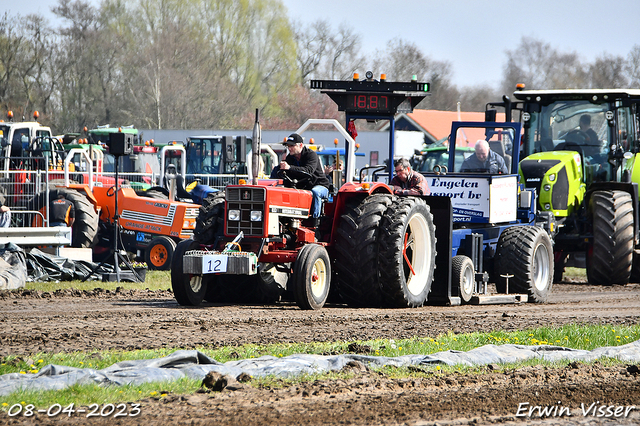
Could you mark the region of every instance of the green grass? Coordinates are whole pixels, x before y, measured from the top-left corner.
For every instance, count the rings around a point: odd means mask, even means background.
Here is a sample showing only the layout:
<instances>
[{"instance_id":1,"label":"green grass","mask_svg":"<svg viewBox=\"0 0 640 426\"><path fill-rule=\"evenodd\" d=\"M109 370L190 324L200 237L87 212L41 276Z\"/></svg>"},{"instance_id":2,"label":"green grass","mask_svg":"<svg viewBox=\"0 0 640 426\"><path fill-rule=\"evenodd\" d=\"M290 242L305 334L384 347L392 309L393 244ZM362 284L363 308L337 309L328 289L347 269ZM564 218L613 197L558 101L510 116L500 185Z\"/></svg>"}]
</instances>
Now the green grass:
<instances>
[{"instance_id":1,"label":"green grass","mask_svg":"<svg viewBox=\"0 0 640 426\"><path fill-rule=\"evenodd\" d=\"M349 344L354 343L371 355L392 356L411 354L429 354L449 350L467 351L486 344L496 344L553 345L588 350L603 346L618 346L640 339L640 325L621 326L566 325L558 328L548 328L511 332L444 334L435 339L418 337L394 341L389 339L352 342L340 342L257 345L244 345L236 347L202 348L197 349L221 362L269 355L283 357L296 353L317 354L337 354L348 353ZM64 407L72 403L79 405L114 403L133 401L148 397L161 398L169 394L188 394L196 391L201 383L197 380L182 379L174 382L118 387L105 387L94 385L74 386L66 390L44 392L24 391L0 398L0 409L7 410L15 404L33 404L37 407L47 407L57 403ZM158 350L81 352L52 354L43 352L27 360L12 355L0 360L0 374L15 373L35 373L49 363L75 367L101 369L124 360L147 359L165 356L176 350L163 348ZM348 373L326 373L286 380L270 377L257 379L250 382L255 386L276 387L307 380L343 378L349 377ZM396 377L404 377L453 371L478 372L485 371L480 367L452 366L438 366L426 372L418 372L401 369L385 368L381 370ZM536 364L559 365L551 363L532 360L503 367L510 368ZM616 360L604 360L605 363L616 364Z\"/></svg>"},{"instance_id":2,"label":"green grass","mask_svg":"<svg viewBox=\"0 0 640 426\"><path fill-rule=\"evenodd\" d=\"M91 290L98 288L114 291L117 287L128 289L170 290L171 288L170 271L147 271L146 276L146 280L142 283L121 282L83 281L79 280L52 282L26 282L25 289L32 290L52 292L57 290L64 289Z\"/></svg>"}]
</instances>

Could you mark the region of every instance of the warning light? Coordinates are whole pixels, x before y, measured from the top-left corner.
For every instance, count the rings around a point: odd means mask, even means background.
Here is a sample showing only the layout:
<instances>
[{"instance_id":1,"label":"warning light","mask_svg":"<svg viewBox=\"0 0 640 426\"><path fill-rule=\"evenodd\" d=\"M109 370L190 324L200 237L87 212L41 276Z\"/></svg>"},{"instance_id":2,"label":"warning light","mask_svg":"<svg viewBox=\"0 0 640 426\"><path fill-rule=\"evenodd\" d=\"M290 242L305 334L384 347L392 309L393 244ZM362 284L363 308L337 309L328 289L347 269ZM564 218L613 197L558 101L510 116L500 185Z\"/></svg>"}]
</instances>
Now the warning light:
<instances>
[{"instance_id":1,"label":"warning light","mask_svg":"<svg viewBox=\"0 0 640 426\"><path fill-rule=\"evenodd\" d=\"M525 88L525 84L523 83L519 83L517 84L516 85L516 90L524 90Z\"/></svg>"},{"instance_id":2,"label":"warning light","mask_svg":"<svg viewBox=\"0 0 640 426\"><path fill-rule=\"evenodd\" d=\"M13 120L13 110L12 112L11 110L7 112L7 118L11 120L12 118Z\"/></svg>"},{"instance_id":3,"label":"warning light","mask_svg":"<svg viewBox=\"0 0 640 426\"><path fill-rule=\"evenodd\" d=\"M36 122L39 117L39 113L38 111L34 111L33 116L35 121L36 119Z\"/></svg>"},{"instance_id":4,"label":"warning light","mask_svg":"<svg viewBox=\"0 0 640 426\"><path fill-rule=\"evenodd\" d=\"M380 77L380 81L382 82L386 81L386 73L382 73Z\"/></svg>"},{"instance_id":5,"label":"warning light","mask_svg":"<svg viewBox=\"0 0 640 426\"><path fill-rule=\"evenodd\" d=\"M339 142L337 138L335 138L334 141L334 145L336 145L337 146Z\"/></svg>"},{"instance_id":6,"label":"warning light","mask_svg":"<svg viewBox=\"0 0 640 426\"><path fill-rule=\"evenodd\" d=\"M358 81L359 79L359 73L354 73L353 75L353 79L354 81Z\"/></svg>"},{"instance_id":7,"label":"warning light","mask_svg":"<svg viewBox=\"0 0 640 426\"><path fill-rule=\"evenodd\" d=\"M315 142L314 138L310 138L309 141L310 144L314 144Z\"/></svg>"}]
</instances>

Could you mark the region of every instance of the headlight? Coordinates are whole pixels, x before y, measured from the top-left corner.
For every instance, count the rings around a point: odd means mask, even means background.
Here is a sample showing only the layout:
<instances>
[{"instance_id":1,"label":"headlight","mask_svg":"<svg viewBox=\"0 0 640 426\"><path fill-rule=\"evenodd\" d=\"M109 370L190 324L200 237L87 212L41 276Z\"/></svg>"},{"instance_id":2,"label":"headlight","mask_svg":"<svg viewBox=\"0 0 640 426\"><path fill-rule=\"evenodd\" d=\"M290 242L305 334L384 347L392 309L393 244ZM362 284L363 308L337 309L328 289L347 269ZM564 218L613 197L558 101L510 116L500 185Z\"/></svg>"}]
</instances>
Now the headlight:
<instances>
[{"instance_id":1,"label":"headlight","mask_svg":"<svg viewBox=\"0 0 640 426\"><path fill-rule=\"evenodd\" d=\"M231 221L239 221L240 219L240 210L229 210L228 213L228 219Z\"/></svg>"},{"instance_id":2,"label":"headlight","mask_svg":"<svg viewBox=\"0 0 640 426\"><path fill-rule=\"evenodd\" d=\"M556 178L556 175L554 174L550 174L548 177L549 181L554 182Z\"/></svg>"},{"instance_id":3,"label":"headlight","mask_svg":"<svg viewBox=\"0 0 640 426\"><path fill-rule=\"evenodd\" d=\"M250 221L261 221L262 219L262 211L251 211L250 216Z\"/></svg>"}]
</instances>

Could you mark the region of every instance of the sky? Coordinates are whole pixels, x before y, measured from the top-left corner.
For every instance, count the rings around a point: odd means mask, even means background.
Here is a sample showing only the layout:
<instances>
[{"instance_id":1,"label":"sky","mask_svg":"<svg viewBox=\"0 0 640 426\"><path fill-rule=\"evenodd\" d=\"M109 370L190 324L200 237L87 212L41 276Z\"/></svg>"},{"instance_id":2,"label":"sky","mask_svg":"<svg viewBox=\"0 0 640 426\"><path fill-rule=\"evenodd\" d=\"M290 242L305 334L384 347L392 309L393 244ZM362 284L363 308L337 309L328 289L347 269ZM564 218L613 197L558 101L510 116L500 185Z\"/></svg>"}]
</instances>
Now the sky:
<instances>
[{"instance_id":1,"label":"sky","mask_svg":"<svg viewBox=\"0 0 640 426\"><path fill-rule=\"evenodd\" d=\"M341 23L349 24L361 38L363 54L373 55L377 49L382 50L391 39L400 38L417 46L430 59L451 62L454 82L458 87L485 85L497 88L502 78L507 50L515 50L523 36L544 41L562 53L576 52L582 61L590 62L604 53L626 57L635 44L640 44L640 33L637 28L640 11L639 0L436 0L281 0L288 10L288 14L294 25L305 25L321 19L328 20L335 31ZM50 9L58 0L0 0L0 12L8 11L12 14L40 13L51 19L55 18ZM376 76L385 70L372 70ZM100 0L90 0L98 6ZM359 70L362 75L366 70Z\"/></svg>"}]
</instances>

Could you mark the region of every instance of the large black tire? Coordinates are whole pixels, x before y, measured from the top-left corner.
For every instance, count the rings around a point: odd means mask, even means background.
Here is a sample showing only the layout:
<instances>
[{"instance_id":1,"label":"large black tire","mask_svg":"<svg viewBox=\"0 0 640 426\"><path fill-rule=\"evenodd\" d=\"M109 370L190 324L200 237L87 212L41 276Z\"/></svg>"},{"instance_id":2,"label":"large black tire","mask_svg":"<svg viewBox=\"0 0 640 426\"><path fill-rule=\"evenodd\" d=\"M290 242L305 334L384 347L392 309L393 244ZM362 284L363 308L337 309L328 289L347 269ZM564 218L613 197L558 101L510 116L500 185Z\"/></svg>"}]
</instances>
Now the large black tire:
<instances>
[{"instance_id":1,"label":"large black tire","mask_svg":"<svg viewBox=\"0 0 640 426\"><path fill-rule=\"evenodd\" d=\"M400 197L388 210L380 223L380 246L378 256L380 279L380 285L383 305L390 307L418 307L424 304L430 291L434 275L436 251L435 229L429 207L424 200L414 197Z\"/></svg>"},{"instance_id":2,"label":"large black tire","mask_svg":"<svg viewBox=\"0 0 640 426\"><path fill-rule=\"evenodd\" d=\"M97 238L99 219L98 214L86 194L74 189L64 188L51 188L49 192L50 200L54 200L58 197L59 193L63 193L68 200L74 203L75 219L72 229L72 247L81 248L89 248L93 246ZM32 210L40 210L46 207L46 192L40 192L30 202L28 207Z\"/></svg>"},{"instance_id":3,"label":"large black tire","mask_svg":"<svg viewBox=\"0 0 640 426\"><path fill-rule=\"evenodd\" d=\"M236 275L232 274L210 275L205 275L207 283L207 289L204 299L209 302L222 303L241 303L264 304L272 304L279 301L284 291L284 286L280 277L276 277L277 272L273 271L273 265L260 265L258 274L251 275Z\"/></svg>"},{"instance_id":4,"label":"large black tire","mask_svg":"<svg viewBox=\"0 0 640 426\"><path fill-rule=\"evenodd\" d=\"M508 281L509 293L526 293L529 297L529 302L545 303L553 286L553 273L554 259L552 242L545 230L539 227L531 226L513 226L505 230L500 236L496 250L495 267L496 288L500 294L506 291L507 283L505 275L512 275Z\"/></svg>"},{"instance_id":5,"label":"large black tire","mask_svg":"<svg viewBox=\"0 0 640 426\"><path fill-rule=\"evenodd\" d=\"M137 195L154 199L163 200L169 200L169 191L164 188L159 186L155 186L143 191L137 191Z\"/></svg>"},{"instance_id":6,"label":"large black tire","mask_svg":"<svg viewBox=\"0 0 640 426\"><path fill-rule=\"evenodd\" d=\"M629 282L633 260L634 219L632 198L629 193L621 191L596 191L591 195L590 208L593 230L593 243L589 248L587 254L587 278L589 283L593 285L608 285L619 284L624 285Z\"/></svg>"},{"instance_id":7,"label":"large black tire","mask_svg":"<svg viewBox=\"0 0 640 426\"><path fill-rule=\"evenodd\" d=\"M194 239L204 244L214 244L217 238L223 235L224 230L225 192L221 191L207 195L199 209L199 214L196 220L196 225L194 231Z\"/></svg>"},{"instance_id":8,"label":"large black tire","mask_svg":"<svg viewBox=\"0 0 640 426\"><path fill-rule=\"evenodd\" d=\"M145 250L145 260L150 270L169 270L171 265L171 260L173 257L176 247L176 242L172 239L166 236L159 236L152 239Z\"/></svg>"},{"instance_id":9,"label":"large black tire","mask_svg":"<svg viewBox=\"0 0 640 426\"><path fill-rule=\"evenodd\" d=\"M199 244L191 239L187 239L180 242L176 247L171 264L171 283L174 296L179 304L185 306L197 306L201 304L207 291L207 280L203 279L204 275L192 275L183 273L183 256L188 251L197 248Z\"/></svg>"},{"instance_id":10,"label":"large black tire","mask_svg":"<svg viewBox=\"0 0 640 426\"><path fill-rule=\"evenodd\" d=\"M458 290L460 296L463 303L469 303L473 295L475 288L475 274L473 262L469 257L462 255L458 255L452 258L452 287L455 286Z\"/></svg>"},{"instance_id":11,"label":"large black tire","mask_svg":"<svg viewBox=\"0 0 640 426\"><path fill-rule=\"evenodd\" d=\"M336 255L334 265L336 271L337 289L342 301L353 307L378 307L381 303L381 295L378 270L378 245L379 227L381 219L395 198L388 194L375 194L365 198L354 198L347 203L345 213L341 216L336 239Z\"/></svg>"},{"instance_id":12,"label":"large black tire","mask_svg":"<svg viewBox=\"0 0 640 426\"><path fill-rule=\"evenodd\" d=\"M563 275L565 271L565 267L567 260L567 254L560 252L556 252L554 255L554 272L553 283L561 283L562 281Z\"/></svg>"},{"instance_id":13,"label":"large black tire","mask_svg":"<svg viewBox=\"0 0 640 426\"><path fill-rule=\"evenodd\" d=\"M293 292L296 303L302 310L316 310L323 307L327 299L329 293L331 277L331 271L330 260L327 251L323 246L316 244L306 244L300 251L294 265L293 280Z\"/></svg>"}]
</instances>

